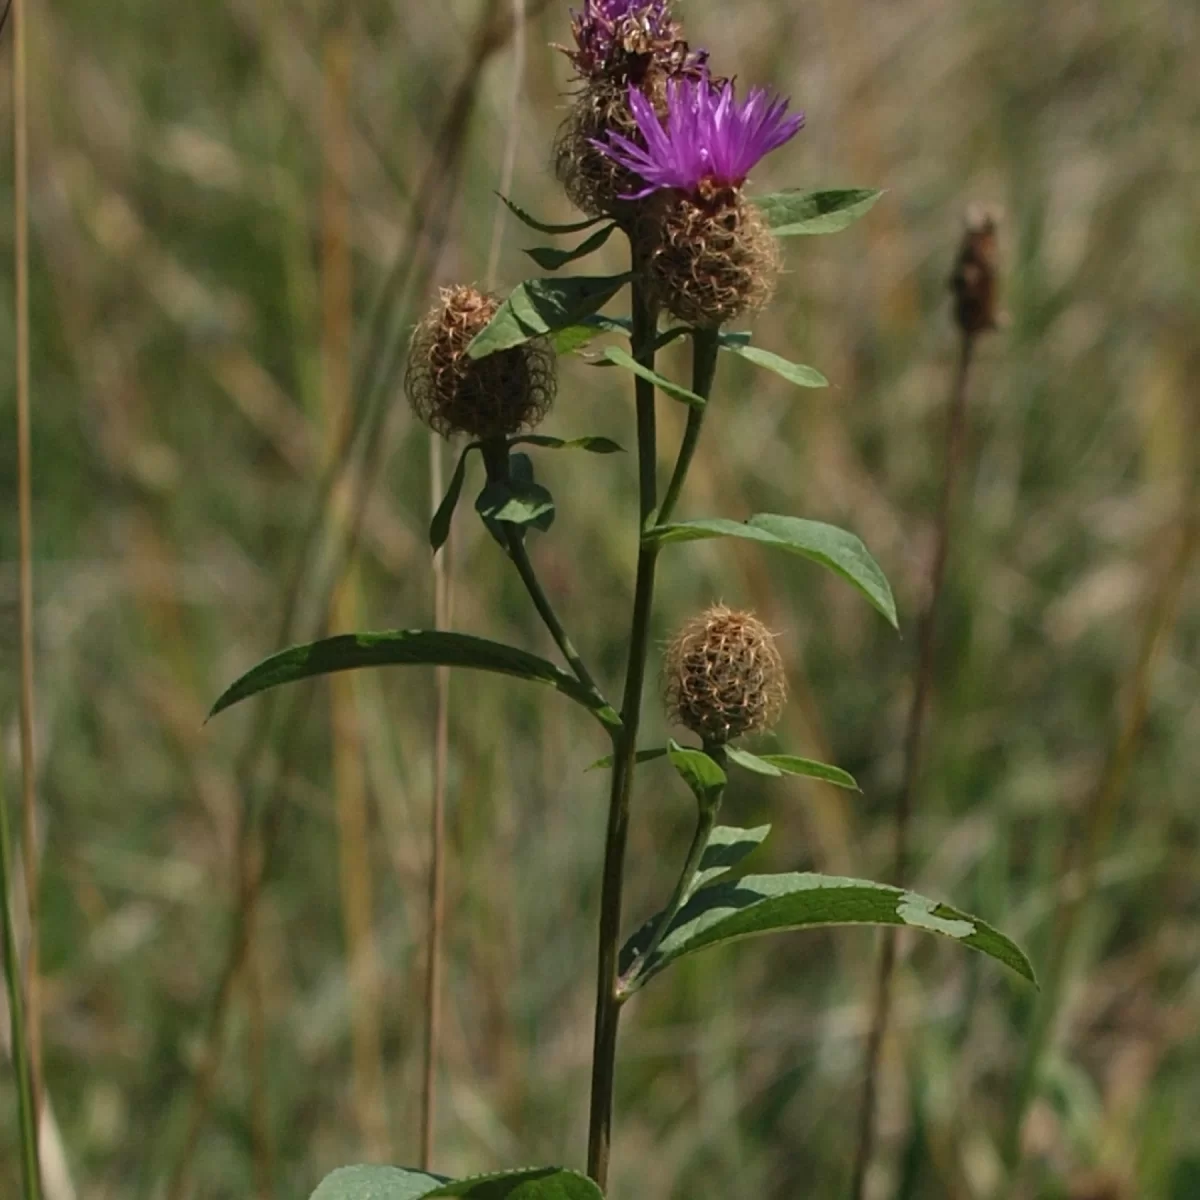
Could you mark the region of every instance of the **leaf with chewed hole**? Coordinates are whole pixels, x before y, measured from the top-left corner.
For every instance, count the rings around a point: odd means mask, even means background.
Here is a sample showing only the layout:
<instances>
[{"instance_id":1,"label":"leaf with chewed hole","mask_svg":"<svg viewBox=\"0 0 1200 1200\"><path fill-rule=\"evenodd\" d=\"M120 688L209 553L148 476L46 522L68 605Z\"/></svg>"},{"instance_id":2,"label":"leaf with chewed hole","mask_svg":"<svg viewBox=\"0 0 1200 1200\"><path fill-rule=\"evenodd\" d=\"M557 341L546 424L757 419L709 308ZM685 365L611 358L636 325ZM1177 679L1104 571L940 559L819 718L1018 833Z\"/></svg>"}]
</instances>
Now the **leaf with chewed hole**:
<instances>
[{"instance_id":1,"label":"leaf with chewed hole","mask_svg":"<svg viewBox=\"0 0 1200 1200\"><path fill-rule=\"evenodd\" d=\"M1036 983L1033 968L1024 952L1003 934L976 918L912 892L869 881L804 873L746 876L738 880L707 887L696 892L674 918L666 934L631 986L633 991L678 958L715 945L766 934L812 927L839 925L906 926L946 936L995 959L1029 981ZM620 958L625 971L655 931L657 918L651 918L624 947Z\"/></svg>"}]
</instances>

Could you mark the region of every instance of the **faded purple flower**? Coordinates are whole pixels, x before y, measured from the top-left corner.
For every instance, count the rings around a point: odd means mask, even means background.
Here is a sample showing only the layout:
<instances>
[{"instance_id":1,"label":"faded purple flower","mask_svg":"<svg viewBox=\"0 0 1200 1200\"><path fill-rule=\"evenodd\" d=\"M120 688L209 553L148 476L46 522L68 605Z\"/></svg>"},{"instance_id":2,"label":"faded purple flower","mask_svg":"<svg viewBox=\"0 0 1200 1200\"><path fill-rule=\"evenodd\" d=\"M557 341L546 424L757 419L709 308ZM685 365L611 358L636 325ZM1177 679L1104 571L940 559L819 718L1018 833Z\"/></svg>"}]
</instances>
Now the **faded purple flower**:
<instances>
[{"instance_id":1,"label":"faded purple flower","mask_svg":"<svg viewBox=\"0 0 1200 1200\"><path fill-rule=\"evenodd\" d=\"M581 12L572 11L572 29L578 49L569 53L578 70L585 76L592 76L613 66L623 52L649 53L656 47L669 45L678 37L678 28L670 13L670 0L586 0Z\"/></svg>"},{"instance_id":2,"label":"faded purple flower","mask_svg":"<svg viewBox=\"0 0 1200 1200\"><path fill-rule=\"evenodd\" d=\"M629 104L646 147L610 130L606 141L593 143L608 157L646 182L647 187L625 198L638 199L660 189L676 189L693 193L708 193L741 187L752 168L768 153L787 142L804 124L803 112L787 116L788 99L771 97L765 89L754 87L744 101L737 101L732 81L715 88L707 78L674 80L667 84L667 117L665 129L652 103L638 89L630 88Z\"/></svg>"}]
</instances>

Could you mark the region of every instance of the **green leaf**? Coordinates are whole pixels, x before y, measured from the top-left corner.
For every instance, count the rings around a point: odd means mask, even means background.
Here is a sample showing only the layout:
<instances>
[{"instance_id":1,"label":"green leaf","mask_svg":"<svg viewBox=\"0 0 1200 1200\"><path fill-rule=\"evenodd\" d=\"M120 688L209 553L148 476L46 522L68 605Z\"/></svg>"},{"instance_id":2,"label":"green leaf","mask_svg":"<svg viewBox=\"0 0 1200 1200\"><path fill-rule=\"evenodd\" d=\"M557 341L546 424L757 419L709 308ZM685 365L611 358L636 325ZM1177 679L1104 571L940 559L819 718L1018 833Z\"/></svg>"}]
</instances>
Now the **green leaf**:
<instances>
[{"instance_id":1,"label":"green leaf","mask_svg":"<svg viewBox=\"0 0 1200 1200\"><path fill-rule=\"evenodd\" d=\"M598 313L584 318L579 322L558 331L552 336L552 345L559 356L573 353L604 333L615 333L630 337L632 333L632 323L629 318L610 317Z\"/></svg>"},{"instance_id":2,"label":"green leaf","mask_svg":"<svg viewBox=\"0 0 1200 1200\"><path fill-rule=\"evenodd\" d=\"M860 540L848 532L827 524L771 514L757 514L744 523L723 519L708 519L657 526L646 531L644 538L647 542L663 544L724 537L734 537L757 542L800 555L829 568L856 587L893 627L898 628L898 620L893 596L886 577Z\"/></svg>"},{"instance_id":3,"label":"green leaf","mask_svg":"<svg viewBox=\"0 0 1200 1200\"><path fill-rule=\"evenodd\" d=\"M655 760L667 756L669 750L665 747L637 751L635 758L639 764ZM602 758L591 764L585 769L585 773L600 769L611 769L614 764L614 757L610 755Z\"/></svg>"},{"instance_id":4,"label":"green leaf","mask_svg":"<svg viewBox=\"0 0 1200 1200\"><path fill-rule=\"evenodd\" d=\"M781 777L785 775L810 777L851 790L860 790L853 776L837 767L790 755L768 755L758 756L735 747L730 746L725 749L729 760L745 769L771 777Z\"/></svg>"},{"instance_id":5,"label":"green leaf","mask_svg":"<svg viewBox=\"0 0 1200 1200\"><path fill-rule=\"evenodd\" d=\"M639 363L628 353L616 347L607 347L604 353L604 358L611 363L628 370L639 377L650 382L666 394L689 405L696 407L704 407L706 402L703 398L683 387L676 384Z\"/></svg>"},{"instance_id":6,"label":"green leaf","mask_svg":"<svg viewBox=\"0 0 1200 1200\"><path fill-rule=\"evenodd\" d=\"M402 630L385 632L345 634L294 647L268 657L237 680L214 704L209 718L243 700L277 686L345 670L398 665L435 665L470 668L511 676L552 687L588 709L608 728L620 727L619 716L569 674L549 662L517 648L470 635L444 631Z\"/></svg>"},{"instance_id":7,"label":"green leaf","mask_svg":"<svg viewBox=\"0 0 1200 1200\"><path fill-rule=\"evenodd\" d=\"M444 545L449 536L452 519L463 490L468 456L471 450L476 448L474 442L465 448L462 452L446 493L430 524L429 537L431 545L435 553Z\"/></svg>"},{"instance_id":8,"label":"green leaf","mask_svg":"<svg viewBox=\"0 0 1200 1200\"><path fill-rule=\"evenodd\" d=\"M756 365L773 372L797 386L805 388L823 388L828 386L828 380L818 371L811 367L794 363L768 351L748 345L723 340L721 344L722 348L739 356Z\"/></svg>"},{"instance_id":9,"label":"green leaf","mask_svg":"<svg viewBox=\"0 0 1200 1200\"><path fill-rule=\"evenodd\" d=\"M312 1195L311 1200L421 1200L425 1197L457 1197L463 1200L603 1200L601 1192L591 1180L575 1172L559 1168L528 1168L453 1180L415 1170L392 1167L363 1165L342 1168L327 1176Z\"/></svg>"},{"instance_id":10,"label":"green leaf","mask_svg":"<svg viewBox=\"0 0 1200 1200\"><path fill-rule=\"evenodd\" d=\"M523 344L537 337L545 336L579 323L607 303L631 277L627 274L616 276L592 277L587 276L558 279L535 279L522 282L500 306L492 320L473 340L467 349L470 357L479 358Z\"/></svg>"},{"instance_id":11,"label":"green leaf","mask_svg":"<svg viewBox=\"0 0 1200 1200\"><path fill-rule=\"evenodd\" d=\"M703 751L684 747L672 740L669 744L668 755L673 766L688 785L702 808L707 808L718 802L727 783L726 774L717 762Z\"/></svg>"},{"instance_id":12,"label":"green leaf","mask_svg":"<svg viewBox=\"0 0 1200 1200\"><path fill-rule=\"evenodd\" d=\"M690 895L737 865L765 841L771 829L770 824L748 829L725 826L715 827L702 857L698 871L689 891Z\"/></svg>"},{"instance_id":13,"label":"green leaf","mask_svg":"<svg viewBox=\"0 0 1200 1200\"><path fill-rule=\"evenodd\" d=\"M1026 979L1036 983L1033 969L1024 953L1009 939L978 919L911 892L863 880L800 873L752 876L702 889L693 896L673 920L667 934L634 983L634 989L680 957L714 945L760 935L817 926L844 925L908 926L952 938L1001 962ZM642 931L626 947L635 949ZM654 917L645 928L653 928Z\"/></svg>"},{"instance_id":14,"label":"green leaf","mask_svg":"<svg viewBox=\"0 0 1200 1200\"><path fill-rule=\"evenodd\" d=\"M387 1166L356 1165L339 1168L327 1176L312 1194L310 1200L419 1200L432 1190L450 1181L445 1176L436 1176L420 1171Z\"/></svg>"},{"instance_id":15,"label":"green leaf","mask_svg":"<svg viewBox=\"0 0 1200 1200\"><path fill-rule=\"evenodd\" d=\"M556 224L543 222L534 217L511 200L498 192L496 193L514 215L526 225L538 232L549 234L565 234L581 232L597 224L607 218L601 217L592 218L579 222L564 224Z\"/></svg>"},{"instance_id":16,"label":"green leaf","mask_svg":"<svg viewBox=\"0 0 1200 1200\"><path fill-rule=\"evenodd\" d=\"M868 189L842 189L808 193L789 191L756 198L752 201L759 208L775 235L781 237L835 233L847 227L868 211L884 193L880 190Z\"/></svg>"},{"instance_id":17,"label":"green leaf","mask_svg":"<svg viewBox=\"0 0 1200 1200\"><path fill-rule=\"evenodd\" d=\"M488 484L479 495L476 502L476 510L485 521L498 522L524 528L530 526L546 532L554 522L555 512L554 500L547 488L535 482L513 478L504 482L496 481Z\"/></svg>"},{"instance_id":18,"label":"green leaf","mask_svg":"<svg viewBox=\"0 0 1200 1200\"><path fill-rule=\"evenodd\" d=\"M609 224L594 233L573 249L563 250L552 247L535 247L525 251L543 270L556 271L573 261L585 257L599 249L608 241L617 226L613 224Z\"/></svg>"},{"instance_id":19,"label":"green leaf","mask_svg":"<svg viewBox=\"0 0 1200 1200\"><path fill-rule=\"evenodd\" d=\"M509 439L509 446L527 444L549 449L580 449L597 454L605 454L624 453L624 448L616 442L602 436L586 436L571 440L566 440L545 435L531 435L520 436Z\"/></svg>"}]
</instances>

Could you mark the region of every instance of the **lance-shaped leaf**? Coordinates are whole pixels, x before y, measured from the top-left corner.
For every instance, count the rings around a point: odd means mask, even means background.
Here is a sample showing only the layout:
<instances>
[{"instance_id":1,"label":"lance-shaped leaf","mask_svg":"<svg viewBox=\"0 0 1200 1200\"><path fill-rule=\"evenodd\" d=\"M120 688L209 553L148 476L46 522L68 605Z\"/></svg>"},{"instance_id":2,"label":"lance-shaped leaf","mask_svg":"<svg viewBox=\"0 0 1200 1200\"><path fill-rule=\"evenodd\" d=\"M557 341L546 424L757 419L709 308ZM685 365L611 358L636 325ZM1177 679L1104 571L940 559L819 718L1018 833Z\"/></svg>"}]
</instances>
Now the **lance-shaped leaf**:
<instances>
[{"instance_id":1,"label":"lance-shaped leaf","mask_svg":"<svg viewBox=\"0 0 1200 1200\"><path fill-rule=\"evenodd\" d=\"M594 233L574 248L565 250L552 247L537 247L525 251L543 270L556 271L570 263L593 253L607 242L616 228L616 224L609 224Z\"/></svg>"},{"instance_id":2,"label":"lance-shaped leaf","mask_svg":"<svg viewBox=\"0 0 1200 1200\"><path fill-rule=\"evenodd\" d=\"M672 740L669 744L668 755L673 766L688 785L702 808L707 808L718 802L727 783L726 774L717 762L703 751L684 747Z\"/></svg>"},{"instance_id":3,"label":"lance-shaped leaf","mask_svg":"<svg viewBox=\"0 0 1200 1200\"><path fill-rule=\"evenodd\" d=\"M519 649L470 635L445 631L401 630L384 632L345 634L290 648L263 660L229 687L214 705L209 718L249 697L278 686L345 670L402 665L432 665L470 668L510 676L550 686L591 711L607 728L620 727L620 717L572 676L547 661Z\"/></svg>"},{"instance_id":4,"label":"lance-shaped leaf","mask_svg":"<svg viewBox=\"0 0 1200 1200\"><path fill-rule=\"evenodd\" d=\"M561 329L552 336L551 342L556 354L563 355L572 353L586 345L604 333L613 333L632 336L632 323L629 318L611 317L597 313L584 318L576 324Z\"/></svg>"},{"instance_id":5,"label":"lance-shaped leaf","mask_svg":"<svg viewBox=\"0 0 1200 1200\"><path fill-rule=\"evenodd\" d=\"M605 455L624 452L624 448L616 442L604 437L591 435L569 440L543 435L530 434L509 438L508 446L526 444L549 449L579 449L592 453Z\"/></svg>"},{"instance_id":6,"label":"lance-shaped leaf","mask_svg":"<svg viewBox=\"0 0 1200 1200\"><path fill-rule=\"evenodd\" d=\"M696 892L677 915L661 942L630 988L636 989L676 959L714 945L766 934L819 926L844 925L906 926L945 936L1001 962L1029 981L1035 982L1034 971L1027 957L1012 941L982 921L917 894L864 880L800 873L746 876L733 882L714 885ZM624 970L654 931L656 918L652 918L626 945L621 955Z\"/></svg>"},{"instance_id":7,"label":"lance-shaped leaf","mask_svg":"<svg viewBox=\"0 0 1200 1200\"><path fill-rule=\"evenodd\" d=\"M497 192L499 197L514 215L526 225L538 232L552 235L578 233L590 228L607 218L602 217L590 218L579 222L560 224L544 222L534 217L510 199Z\"/></svg>"},{"instance_id":8,"label":"lance-shaped leaf","mask_svg":"<svg viewBox=\"0 0 1200 1200\"><path fill-rule=\"evenodd\" d=\"M628 353L617 347L608 347L604 353L604 358L609 362L630 371L637 376L651 383L666 394L693 407L705 407L706 401L702 397L664 377L639 363Z\"/></svg>"},{"instance_id":9,"label":"lance-shaped leaf","mask_svg":"<svg viewBox=\"0 0 1200 1200\"><path fill-rule=\"evenodd\" d=\"M463 449L445 495L430 524L429 536L432 549L436 552L444 545L449 536L452 520L464 486L468 455L477 446L473 443Z\"/></svg>"},{"instance_id":10,"label":"lance-shaped leaf","mask_svg":"<svg viewBox=\"0 0 1200 1200\"><path fill-rule=\"evenodd\" d=\"M899 628L893 595L885 575L858 538L846 531L827 524L772 514L758 514L743 523L725 519L707 519L656 526L646 531L644 541L661 544L725 537L741 538L800 555L829 568L856 587L867 599L894 627Z\"/></svg>"},{"instance_id":11,"label":"lance-shaped leaf","mask_svg":"<svg viewBox=\"0 0 1200 1200\"><path fill-rule=\"evenodd\" d=\"M582 319L596 312L614 296L631 276L625 275L593 277L592 276L529 280L520 284L500 306L490 322L472 341L467 350L470 357L479 358L526 343L531 340L580 323Z\"/></svg>"},{"instance_id":12,"label":"lance-shaped leaf","mask_svg":"<svg viewBox=\"0 0 1200 1200\"><path fill-rule=\"evenodd\" d=\"M726 826L718 826L713 829L703 855L696 875L689 890L689 896L736 866L763 843L770 832L770 824L748 829Z\"/></svg>"},{"instance_id":13,"label":"lance-shaped leaf","mask_svg":"<svg viewBox=\"0 0 1200 1200\"><path fill-rule=\"evenodd\" d=\"M860 790L853 776L839 768L812 760L789 755L768 755L758 756L736 747L728 746L726 752L729 761L753 772L770 777L801 776L813 778L851 790Z\"/></svg>"},{"instance_id":14,"label":"lance-shaped leaf","mask_svg":"<svg viewBox=\"0 0 1200 1200\"><path fill-rule=\"evenodd\" d=\"M560 1168L527 1168L453 1180L416 1170L384 1166L363 1166L343 1167L327 1176L312 1195L311 1200L421 1200L426 1197L455 1197L464 1200L604 1200L596 1184L578 1173Z\"/></svg>"},{"instance_id":15,"label":"lance-shaped leaf","mask_svg":"<svg viewBox=\"0 0 1200 1200\"><path fill-rule=\"evenodd\" d=\"M733 353L758 366L771 371L797 386L805 388L824 388L828 386L828 381L824 375L812 367L794 363L771 352L746 344L722 338L720 343L722 349Z\"/></svg>"},{"instance_id":16,"label":"lance-shaped leaf","mask_svg":"<svg viewBox=\"0 0 1200 1200\"><path fill-rule=\"evenodd\" d=\"M775 235L781 237L828 234L842 230L866 213L880 198L882 191L871 189L841 189L808 193L788 191L755 198L753 202L759 208Z\"/></svg>"}]
</instances>

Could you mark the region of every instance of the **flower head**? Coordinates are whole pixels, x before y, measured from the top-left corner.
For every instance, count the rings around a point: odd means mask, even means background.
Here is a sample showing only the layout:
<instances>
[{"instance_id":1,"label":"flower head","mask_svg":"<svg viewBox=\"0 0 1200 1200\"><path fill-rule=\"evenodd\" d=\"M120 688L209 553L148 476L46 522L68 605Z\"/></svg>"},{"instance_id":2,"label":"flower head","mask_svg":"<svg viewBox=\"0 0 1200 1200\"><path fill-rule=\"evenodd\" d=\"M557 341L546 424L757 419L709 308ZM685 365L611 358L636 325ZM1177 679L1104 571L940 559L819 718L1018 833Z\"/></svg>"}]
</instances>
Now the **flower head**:
<instances>
[{"instance_id":1,"label":"flower head","mask_svg":"<svg viewBox=\"0 0 1200 1200\"><path fill-rule=\"evenodd\" d=\"M732 80L716 87L707 79L674 79L667 84L667 118L665 128L651 102L634 88L627 99L645 147L616 132L608 132L608 143L597 143L599 149L619 165L639 176L647 186L628 198L637 200L659 189L673 189L704 196L741 188L749 173L765 155L790 140L804 124L804 113L786 115L788 100L772 97L765 89L753 88L744 101L737 101Z\"/></svg>"},{"instance_id":2,"label":"flower head","mask_svg":"<svg viewBox=\"0 0 1200 1200\"><path fill-rule=\"evenodd\" d=\"M679 40L680 29L670 13L670 0L585 0L583 10L572 13L572 29L577 49L567 52L582 77L591 78L614 71L627 76L640 73L631 69L639 59L648 61L655 56L668 54Z\"/></svg>"},{"instance_id":3,"label":"flower head","mask_svg":"<svg viewBox=\"0 0 1200 1200\"><path fill-rule=\"evenodd\" d=\"M711 743L722 744L745 734L758 732L770 726L779 716L786 698L786 680L783 664L770 631L750 613L734 611L718 604L686 623L666 651L663 667L663 692L670 717Z\"/></svg>"},{"instance_id":4,"label":"flower head","mask_svg":"<svg viewBox=\"0 0 1200 1200\"><path fill-rule=\"evenodd\" d=\"M535 427L544 418L554 399L556 383L554 354L544 342L536 340L474 360L466 353L474 337L486 327L499 308L499 300L468 285L444 289L439 300L413 332L405 378L405 391L415 412L430 427L445 437L460 433L483 439L497 438Z\"/></svg>"}]
</instances>

